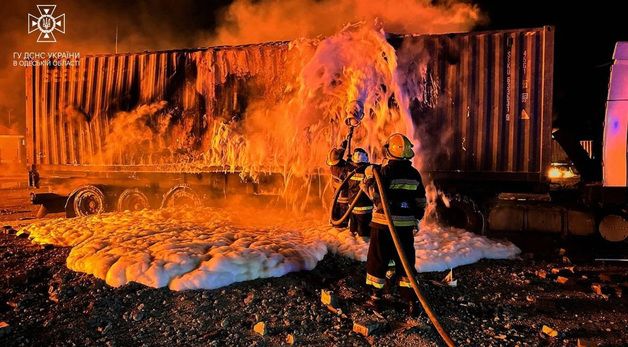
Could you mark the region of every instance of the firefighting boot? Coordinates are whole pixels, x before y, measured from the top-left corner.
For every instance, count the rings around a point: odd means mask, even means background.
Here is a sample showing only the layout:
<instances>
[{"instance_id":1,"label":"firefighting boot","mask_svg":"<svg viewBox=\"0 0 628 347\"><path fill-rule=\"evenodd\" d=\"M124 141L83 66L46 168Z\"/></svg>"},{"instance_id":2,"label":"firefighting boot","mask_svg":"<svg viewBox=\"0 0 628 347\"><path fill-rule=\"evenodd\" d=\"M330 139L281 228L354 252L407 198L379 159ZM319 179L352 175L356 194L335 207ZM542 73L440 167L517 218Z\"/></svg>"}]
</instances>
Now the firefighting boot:
<instances>
[{"instance_id":1,"label":"firefighting boot","mask_svg":"<svg viewBox=\"0 0 628 347\"><path fill-rule=\"evenodd\" d=\"M411 317L418 317L420 310L420 305L414 292L412 288L406 287L400 287L399 291L401 298L407 303L406 314Z\"/></svg>"}]
</instances>

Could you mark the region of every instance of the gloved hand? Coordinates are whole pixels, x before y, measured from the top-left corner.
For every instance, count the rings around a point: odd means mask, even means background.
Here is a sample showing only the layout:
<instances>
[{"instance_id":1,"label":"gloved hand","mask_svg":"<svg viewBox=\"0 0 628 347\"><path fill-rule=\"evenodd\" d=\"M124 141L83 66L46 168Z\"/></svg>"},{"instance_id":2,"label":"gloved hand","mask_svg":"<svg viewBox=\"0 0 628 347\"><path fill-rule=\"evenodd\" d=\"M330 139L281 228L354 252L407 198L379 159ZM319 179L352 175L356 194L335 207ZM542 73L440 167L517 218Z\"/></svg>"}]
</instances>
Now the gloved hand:
<instances>
[{"instance_id":1,"label":"gloved hand","mask_svg":"<svg viewBox=\"0 0 628 347\"><path fill-rule=\"evenodd\" d=\"M343 151L346 150L348 143L347 139L346 139L344 140L343 140L340 147Z\"/></svg>"}]
</instances>

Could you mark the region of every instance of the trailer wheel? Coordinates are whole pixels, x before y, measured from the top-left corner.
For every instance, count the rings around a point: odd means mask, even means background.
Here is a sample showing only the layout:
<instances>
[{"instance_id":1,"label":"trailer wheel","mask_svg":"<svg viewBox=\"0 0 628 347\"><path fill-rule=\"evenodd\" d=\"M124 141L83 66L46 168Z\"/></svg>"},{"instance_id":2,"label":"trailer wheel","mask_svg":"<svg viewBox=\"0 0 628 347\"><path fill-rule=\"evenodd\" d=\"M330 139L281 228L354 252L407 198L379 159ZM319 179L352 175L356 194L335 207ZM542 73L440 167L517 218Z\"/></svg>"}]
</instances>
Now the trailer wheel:
<instances>
[{"instance_id":1,"label":"trailer wheel","mask_svg":"<svg viewBox=\"0 0 628 347\"><path fill-rule=\"evenodd\" d=\"M189 186L185 185L177 185L170 189L164 196L162 200L161 208L178 207L191 207L199 205L200 201L198 196Z\"/></svg>"},{"instance_id":2,"label":"trailer wheel","mask_svg":"<svg viewBox=\"0 0 628 347\"><path fill-rule=\"evenodd\" d=\"M620 242L625 240L628 236L628 223L625 219L618 215L610 214L603 218L599 225L599 231L603 238L609 241L614 242Z\"/></svg>"},{"instance_id":3,"label":"trailer wheel","mask_svg":"<svg viewBox=\"0 0 628 347\"><path fill-rule=\"evenodd\" d=\"M447 201L443 201L437 204L437 218L438 222L446 226L461 228L473 232L483 234L486 232L486 219L483 212L473 199L459 194L440 198Z\"/></svg>"},{"instance_id":4,"label":"trailer wheel","mask_svg":"<svg viewBox=\"0 0 628 347\"><path fill-rule=\"evenodd\" d=\"M86 185L78 188L71 194L66 205L66 214L69 206L72 206L72 211L74 216L86 216L105 212L106 208L106 203L105 196L102 190L95 186L91 185Z\"/></svg>"},{"instance_id":5,"label":"trailer wheel","mask_svg":"<svg viewBox=\"0 0 628 347\"><path fill-rule=\"evenodd\" d=\"M149 199L147 195L139 189L135 188L126 189L122 192L118 198L117 205L117 210L120 211L138 211L144 209L150 209L150 204Z\"/></svg>"}]
</instances>

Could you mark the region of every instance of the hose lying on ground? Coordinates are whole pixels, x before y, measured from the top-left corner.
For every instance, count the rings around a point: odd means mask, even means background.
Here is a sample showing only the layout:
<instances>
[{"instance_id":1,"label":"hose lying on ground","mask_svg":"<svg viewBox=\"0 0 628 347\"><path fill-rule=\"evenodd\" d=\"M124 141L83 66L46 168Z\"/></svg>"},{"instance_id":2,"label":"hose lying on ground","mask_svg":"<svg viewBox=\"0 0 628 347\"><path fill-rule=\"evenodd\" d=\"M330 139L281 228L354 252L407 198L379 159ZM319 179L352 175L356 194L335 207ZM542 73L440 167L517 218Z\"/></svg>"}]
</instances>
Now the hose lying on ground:
<instances>
[{"instance_id":1,"label":"hose lying on ground","mask_svg":"<svg viewBox=\"0 0 628 347\"><path fill-rule=\"evenodd\" d=\"M407 276L415 293L427 315L441 337L447 346L455 346L453 341L440 324L436 316L423 296L418 286L413 270L410 266L402 247L392 220L385 191L382 183L378 168L373 169L375 181L377 185L386 219L394 244Z\"/></svg>"}]
</instances>

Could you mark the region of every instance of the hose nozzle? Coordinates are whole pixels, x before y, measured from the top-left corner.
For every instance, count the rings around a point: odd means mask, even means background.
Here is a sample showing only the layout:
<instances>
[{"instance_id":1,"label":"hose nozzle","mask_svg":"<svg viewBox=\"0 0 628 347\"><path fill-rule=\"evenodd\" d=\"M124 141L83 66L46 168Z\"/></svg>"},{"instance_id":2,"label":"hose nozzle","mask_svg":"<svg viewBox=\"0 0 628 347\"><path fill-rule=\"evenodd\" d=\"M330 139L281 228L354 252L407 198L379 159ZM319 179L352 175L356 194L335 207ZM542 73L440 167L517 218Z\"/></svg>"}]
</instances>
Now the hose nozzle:
<instances>
[{"instance_id":1,"label":"hose nozzle","mask_svg":"<svg viewBox=\"0 0 628 347\"><path fill-rule=\"evenodd\" d=\"M350 103L347 109L347 115L344 121L347 126L351 128L358 127L361 122L364 116L364 107L361 101L356 100Z\"/></svg>"}]
</instances>

